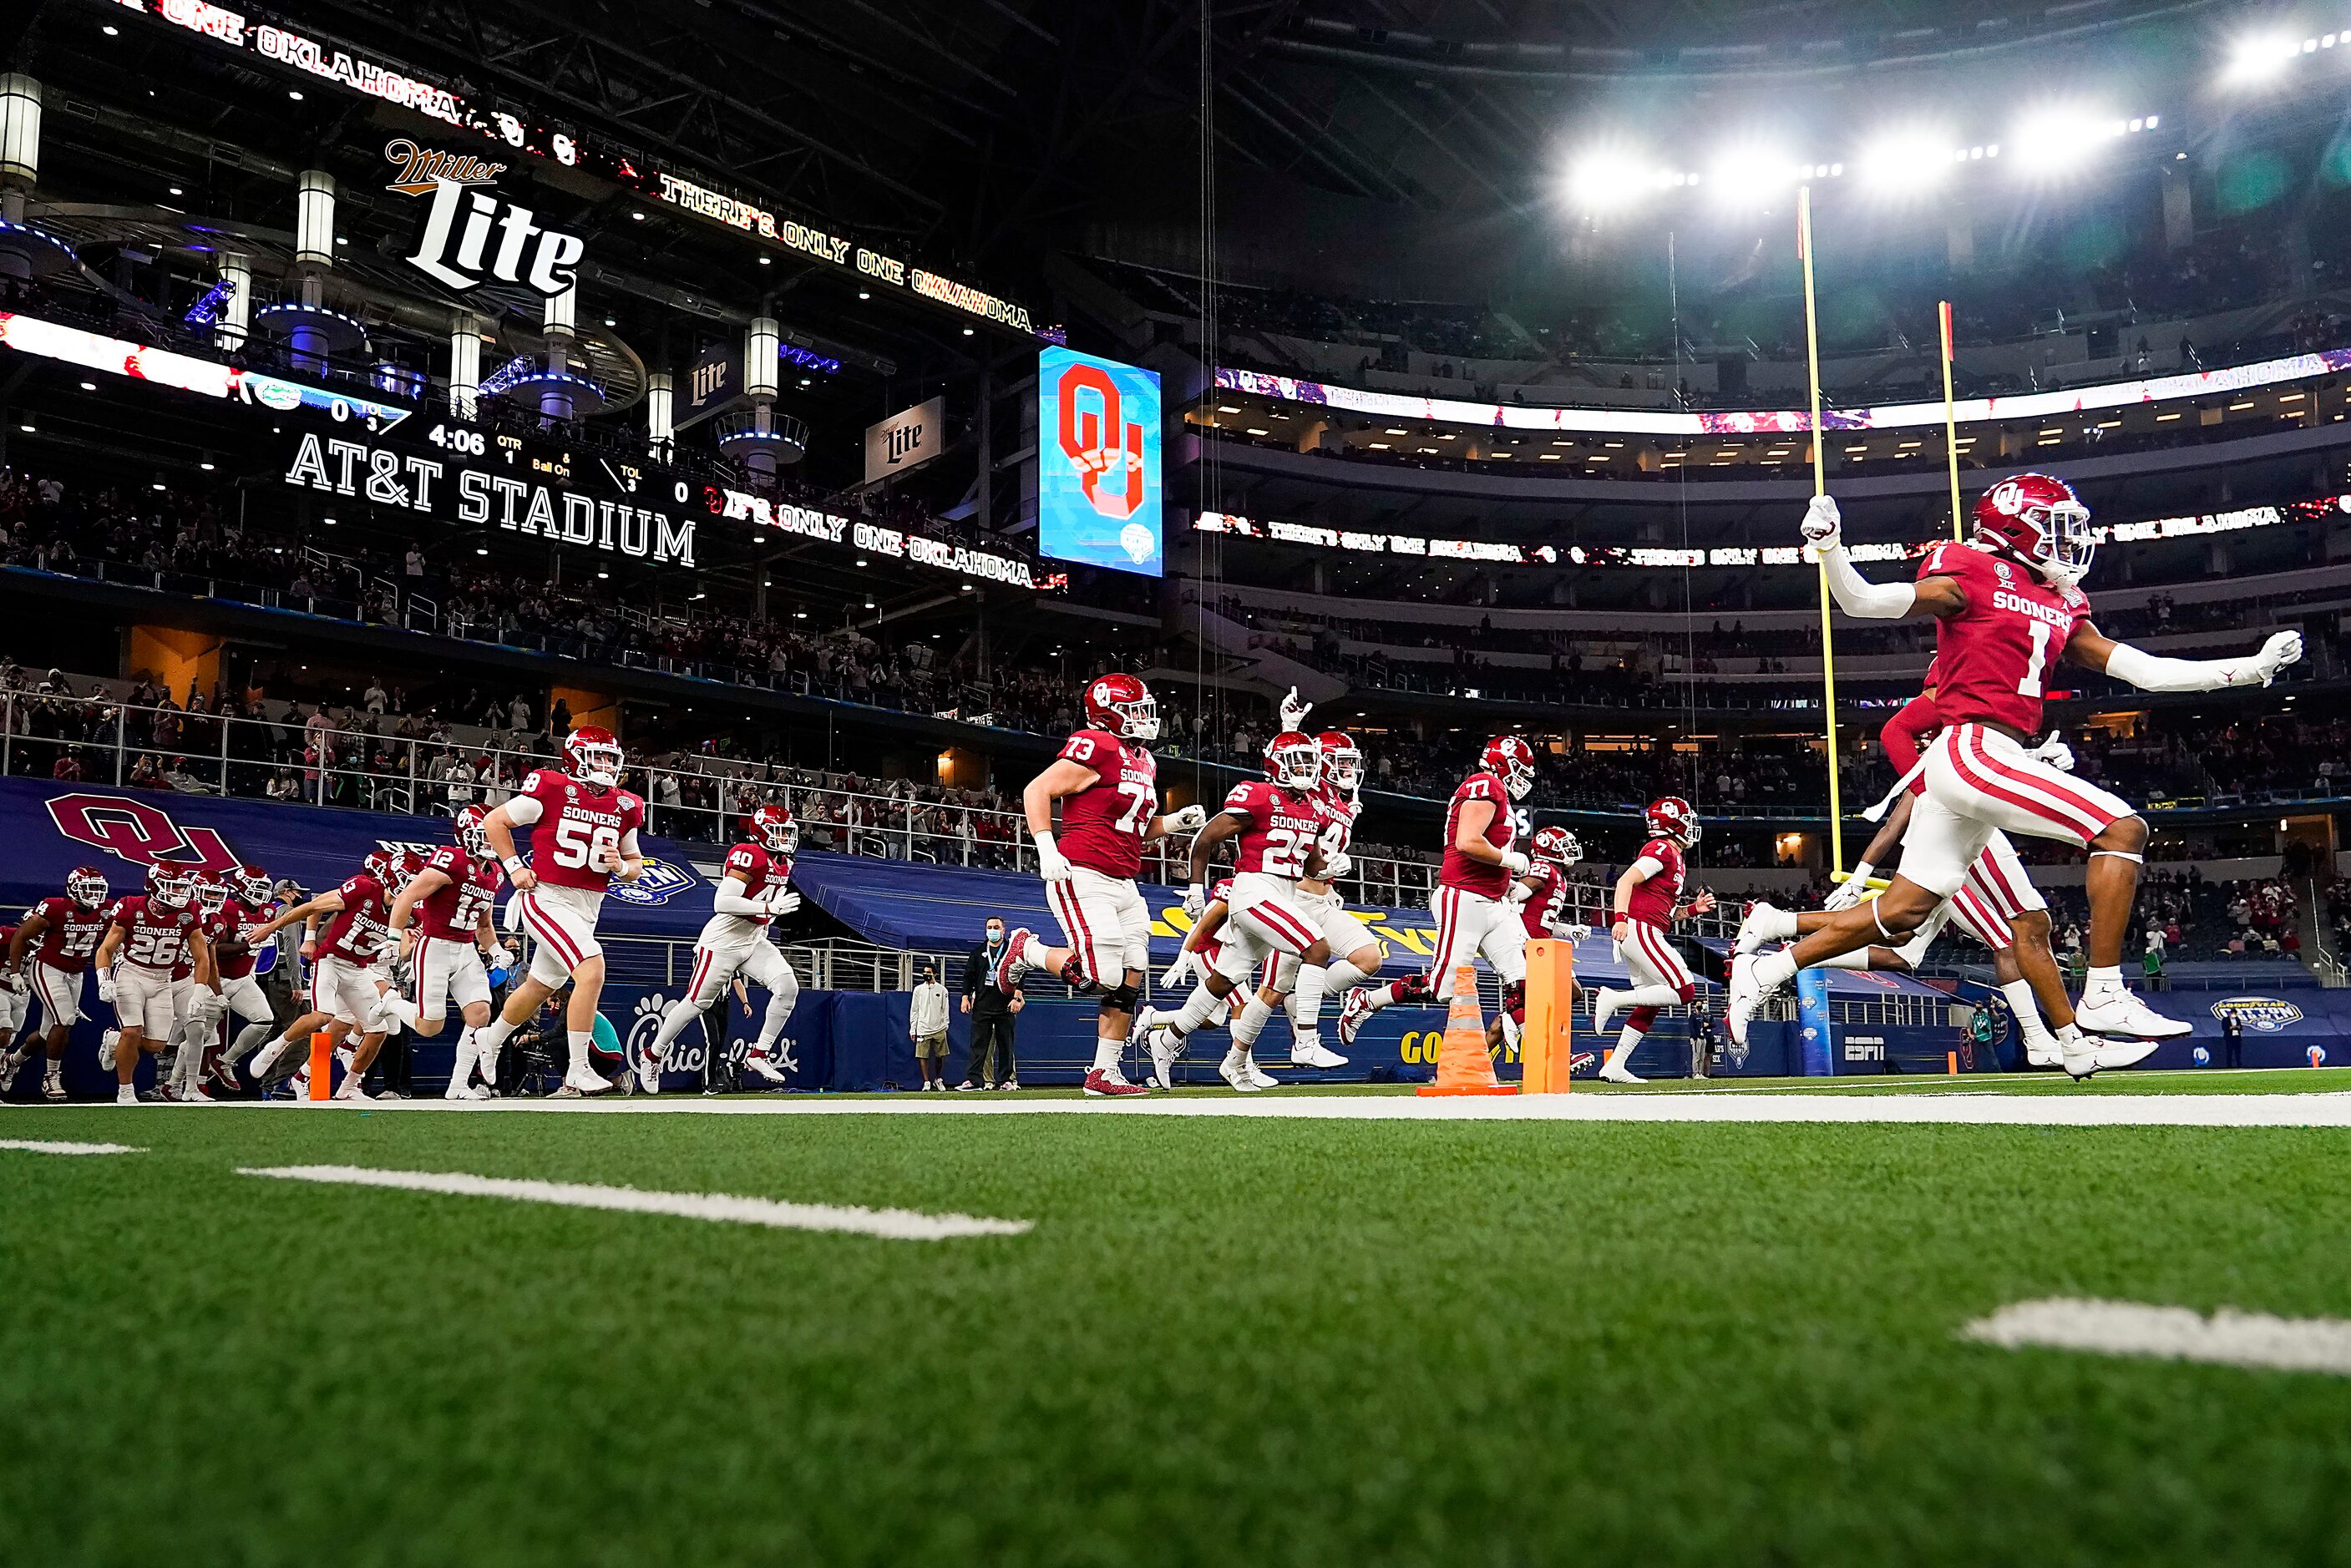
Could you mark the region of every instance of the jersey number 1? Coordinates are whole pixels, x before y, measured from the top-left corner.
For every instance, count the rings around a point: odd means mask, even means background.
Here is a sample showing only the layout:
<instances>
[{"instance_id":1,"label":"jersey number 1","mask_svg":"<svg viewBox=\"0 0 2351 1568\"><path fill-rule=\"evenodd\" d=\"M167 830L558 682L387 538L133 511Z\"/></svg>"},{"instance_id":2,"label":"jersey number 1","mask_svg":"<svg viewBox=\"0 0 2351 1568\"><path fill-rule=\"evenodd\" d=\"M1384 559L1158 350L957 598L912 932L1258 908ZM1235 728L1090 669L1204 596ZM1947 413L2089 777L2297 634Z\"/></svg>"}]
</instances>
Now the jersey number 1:
<instances>
[{"instance_id":1,"label":"jersey number 1","mask_svg":"<svg viewBox=\"0 0 2351 1568\"><path fill-rule=\"evenodd\" d=\"M2027 669L2017 686L2017 695L2040 699L2043 692L2042 670L2046 660L2053 630L2046 623L2032 619L2027 623L2032 643Z\"/></svg>"}]
</instances>

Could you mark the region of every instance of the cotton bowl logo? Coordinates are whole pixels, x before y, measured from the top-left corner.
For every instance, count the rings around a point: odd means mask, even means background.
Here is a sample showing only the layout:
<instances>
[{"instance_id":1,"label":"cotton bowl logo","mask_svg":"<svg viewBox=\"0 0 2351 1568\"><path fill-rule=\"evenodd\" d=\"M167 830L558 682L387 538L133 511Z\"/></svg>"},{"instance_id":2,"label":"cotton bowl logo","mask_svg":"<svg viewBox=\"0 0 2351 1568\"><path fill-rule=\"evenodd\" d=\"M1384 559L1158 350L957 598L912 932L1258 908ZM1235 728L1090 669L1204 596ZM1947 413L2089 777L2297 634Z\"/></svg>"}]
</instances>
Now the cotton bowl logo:
<instances>
[{"instance_id":1,"label":"cotton bowl logo","mask_svg":"<svg viewBox=\"0 0 2351 1568\"><path fill-rule=\"evenodd\" d=\"M2210 1013L2217 1020L2236 1019L2241 1026L2263 1033L2278 1033L2303 1020L2305 1015L2298 1006L2280 999L2252 996L2237 996L2223 999L2212 1004Z\"/></svg>"},{"instance_id":2,"label":"cotton bowl logo","mask_svg":"<svg viewBox=\"0 0 2351 1568\"><path fill-rule=\"evenodd\" d=\"M684 868L651 856L643 857L643 874L634 882L612 881L608 895L620 902L640 906L657 906L664 904L680 892L696 885L696 878Z\"/></svg>"},{"instance_id":3,"label":"cotton bowl logo","mask_svg":"<svg viewBox=\"0 0 2351 1568\"><path fill-rule=\"evenodd\" d=\"M1153 531L1138 523L1130 523L1122 529L1120 535L1120 545L1133 560L1138 563L1148 561L1159 547Z\"/></svg>"}]
</instances>

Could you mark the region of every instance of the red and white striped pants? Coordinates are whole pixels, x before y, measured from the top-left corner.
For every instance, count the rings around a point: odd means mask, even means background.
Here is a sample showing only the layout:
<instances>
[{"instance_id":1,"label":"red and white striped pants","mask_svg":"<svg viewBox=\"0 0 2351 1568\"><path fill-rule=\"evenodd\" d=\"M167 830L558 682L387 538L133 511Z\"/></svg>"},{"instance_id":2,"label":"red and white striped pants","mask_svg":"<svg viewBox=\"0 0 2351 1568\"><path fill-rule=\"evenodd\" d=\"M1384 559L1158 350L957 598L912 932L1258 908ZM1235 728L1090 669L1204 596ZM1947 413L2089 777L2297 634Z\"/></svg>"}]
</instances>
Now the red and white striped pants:
<instances>
[{"instance_id":1,"label":"red and white striped pants","mask_svg":"<svg viewBox=\"0 0 2351 1568\"><path fill-rule=\"evenodd\" d=\"M1516 905L1456 887L1439 886L1431 897L1430 910L1438 924L1429 986L1433 998L1440 1002L1451 999L1457 969L1482 955L1503 984L1524 981L1526 929Z\"/></svg>"},{"instance_id":2,"label":"red and white striped pants","mask_svg":"<svg viewBox=\"0 0 2351 1568\"><path fill-rule=\"evenodd\" d=\"M2059 839L2085 846L2114 822L2137 814L2127 802L2030 756L2016 740L1979 722L1948 726L1928 750L1923 777L1925 786L1905 835L1901 876L1947 898L1959 889L1997 830Z\"/></svg>"}]
</instances>

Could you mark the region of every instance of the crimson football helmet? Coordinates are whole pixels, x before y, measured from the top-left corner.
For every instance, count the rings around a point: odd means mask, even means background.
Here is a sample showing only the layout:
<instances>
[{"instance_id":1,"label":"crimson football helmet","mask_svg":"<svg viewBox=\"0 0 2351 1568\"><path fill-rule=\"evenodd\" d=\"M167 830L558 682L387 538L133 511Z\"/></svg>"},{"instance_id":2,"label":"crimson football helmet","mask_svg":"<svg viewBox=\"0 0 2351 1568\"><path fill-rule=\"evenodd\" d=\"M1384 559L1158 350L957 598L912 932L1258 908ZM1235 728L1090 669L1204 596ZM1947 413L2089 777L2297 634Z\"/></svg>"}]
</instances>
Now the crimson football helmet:
<instances>
[{"instance_id":1,"label":"crimson football helmet","mask_svg":"<svg viewBox=\"0 0 2351 1568\"><path fill-rule=\"evenodd\" d=\"M273 882L266 871L256 864L247 863L237 867L228 876L234 889L245 902L257 909L270 901L274 889Z\"/></svg>"},{"instance_id":2,"label":"crimson football helmet","mask_svg":"<svg viewBox=\"0 0 2351 1568\"><path fill-rule=\"evenodd\" d=\"M1267 777L1285 788L1301 791L1312 788L1322 779L1322 752L1314 737L1299 731L1285 731L1269 741L1262 753Z\"/></svg>"},{"instance_id":3,"label":"crimson football helmet","mask_svg":"<svg viewBox=\"0 0 2351 1568\"><path fill-rule=\"evenodd\" d=\"M1161 732L1157 705L1145 682L1132 674L1114 672L1096 678L1085 689L1084 706L1089 723L1129 741L1155 741Z\"/></svg>"},{"instance_id":4,"label":"crimson football helmet","mask_svg":"<svg viewBox=\"0 0 2351 1568\"><path fill-rule=\"evenodd\" d=\"M1573 832L1562 826L1552 826L1541 828L1532 836L1531 852L1534 858L1548 861L1563 867L1578 864L1584 855L1580 841Z\"/></svg>"},{"instance_id":5,"label":"crimson football helmet","mask_svg":"<svg viewBox=\"0 0 2351 1568\"><path fill-rule=\"evenodd\" d=\"M488 808L479 804L471 804L460 808L453 816L453 832L455 842L471 857L476 858L486 857L491 851L483 825L488 815Z\"/></svg>"},{"instance_id":6,"label":"crimson football helmet","mask_svg":"<svg viewBox=\"0 0 2351 1568\"><path fill-rule=\"evenodd\" d=\"M195 908L207 915L219 911L227 902L231 890L227 883L216 876L200 871L192 876L192 890Z\"/></svg>"},{"instance_id":7,"label":"crimson football helmet","mask_svg":"<svg viewBox=\"0 0 2351 1568\"><path fill-rule=\"evenodd\" d=\"M747 816L745 826L749 836L770 854L789 857L795 854L799 839L799 826L789 809L781 804L769 803L759 806Z\"/></svg>"},{"instance_id":8,"label":"crimson football helmet","mask_svg":"<svg viewBox=\"0 0 2351 1568\"><path fill-rule=\"evenodd\" d=\"M96 867L83 866L75 868L68 874L65 884L68 896L75 903L85 909L94 909L106 900L110 890L105 875Z\"/></svg>"},{"instance_id":9,"label":"crimson football helmet","mask_svg":"<svg viewBox=\"0 0 2351 1568\"><path fill-rule=\"evenodd\" d=\"M1481 753L1480 767L1500 778L1512 801L1522 799L1531 792L1535 777L1533 751L1526 741L1517 736L1499 736L1489 741Z\"/></svg>"},{"instance_id":10,"label":"crimson football helmet","mask_svg":"<svg viewBox=\"0 0 2351 1568\"><path fill-rule=\"evenodd\" d=\"M616 736L610 730L595 725L581 725L572 730L563 744L565 771L577 780L606 788L616 786L625 764L625 753Z\"/></svg>"},{"instance_id":11,"label":"crimson football helmet","mask_svg":"<svg viewBox=\"0 0 2351 1568\"><path fill-rule=\"evenodd\" d=\"M2051 583L2064 587L2074 587L2087 575L2097 545L2090 524L2090 511L2069 484L2051 475L2027 472L2000 482L1980 497L1974 509L1974 527L1979 541L2018 559Z\"/></svg>"},{"instance_id":12,"label":"crimson football helmet","mask_svg":"<svg viewBox=\"0 0 2351 1568\"><path fill-rule=\"evenodd\" d=\"M150 900L172 908L186 907L193 897L196 877L187 869L175 866L158 864L150 868L146 892Z\"/></svg>"},{"instance_id":13,"label":"crimson football helmet","mask_svg":"<svg viewBox=\"0 0 2351 1568\"><path fill-rule=\"evenodd\" d=\"M1363 753L1344 732L1326 731L1314 737L1321 754L1322 782L1337 791L1352 795L1361 787L1364 776Z\"/></svg>"},{"instance_id":14,"label":"crimson football helmet","mask_svg":"<svg viewBox=\"0 0 2351 1568\"><path fill-rule=\"evenodd\" d=\"M388 884L393 876L397 863L397 852L389 847L381 846L364 857L360 868L361 873L370 876L381 883Z\"/></svg>"},{"instance_id":15,"label":"crimson football helmet","mask_svg":"<svg viewBox=\"0 0 2351 1568\"><path fill-rule=\"evenodd\" d=\"M1654 801L1643 814L1646 830L1654 836L1665 838L1686 848L1698 844L1703 832L1692 806L1683 797L1667 796Z\"/></svg>"}]
</instances>

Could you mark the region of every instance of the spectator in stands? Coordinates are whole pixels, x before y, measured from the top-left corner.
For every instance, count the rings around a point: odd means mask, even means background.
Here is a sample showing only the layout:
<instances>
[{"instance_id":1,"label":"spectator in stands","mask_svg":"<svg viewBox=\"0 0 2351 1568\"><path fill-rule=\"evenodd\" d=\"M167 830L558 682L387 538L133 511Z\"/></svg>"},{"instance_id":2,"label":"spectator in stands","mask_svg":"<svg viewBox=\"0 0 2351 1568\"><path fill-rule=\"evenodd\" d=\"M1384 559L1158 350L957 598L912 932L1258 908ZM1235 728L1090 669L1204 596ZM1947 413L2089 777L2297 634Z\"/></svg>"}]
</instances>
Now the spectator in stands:
<instances>
[{"instance_id":1,"label":"spectator in stands","mask_svg":"<svg viewBox=\"0 0 2351 1568\"><path fill-rule=\"evenodd\" d=\"M946 988L939 982L935 966L925 962L910 996L909 1031L924 1091L945 1091L944 1069L947 1048L948 1011Z\"/></svg>"},{"instance_id":2,"label":"spectator in stands","mask_svg":"<svg viewBox=\"0 0 2351 1568\"><path fill-rule=\"evenodd\" d=\"M1026 1001L1018 992L1009 997L995 984L994 971L1004 951L1007 927L1000 917L988 918L984 941L968 950L963 975L961 1010L972 1018L971 1058L967 1076L957 1089L1018 1089L1015 1046L1015 1018Z\"/></svg>"}]
</instances>

